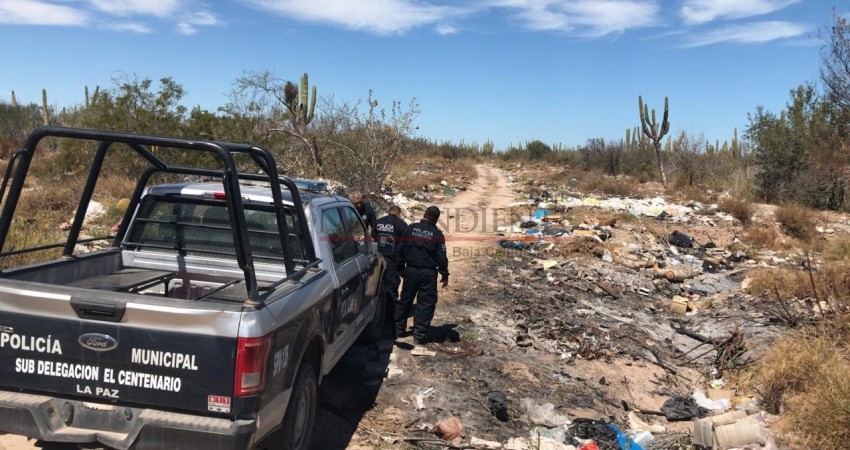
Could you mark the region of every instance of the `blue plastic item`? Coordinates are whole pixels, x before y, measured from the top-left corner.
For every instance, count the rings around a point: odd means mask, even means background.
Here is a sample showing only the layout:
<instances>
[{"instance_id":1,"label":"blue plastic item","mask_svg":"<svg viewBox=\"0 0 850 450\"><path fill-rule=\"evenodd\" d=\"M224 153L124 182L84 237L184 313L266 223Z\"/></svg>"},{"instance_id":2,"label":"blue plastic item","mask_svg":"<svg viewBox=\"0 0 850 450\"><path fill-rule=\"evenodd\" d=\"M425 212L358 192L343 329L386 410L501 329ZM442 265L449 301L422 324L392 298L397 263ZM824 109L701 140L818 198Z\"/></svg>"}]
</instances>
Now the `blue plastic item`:
<instances>
[{"instance_id":1,"label":"blue plastic item","mask_svg":"<svg viewBox=\"0 0 850 450\"><path fill-rule=\"evenodd\" d=\"M620 450L644 450L644 448L630 439L623 433L612 423L607 423L608 427L615 431L617 434L617 440Z\"/></svg>"},{"instance_id":2,"label":"blue plastic item","mask_svg":"<svg viewBox=\"0 0 850 450\"><path fill-rule=\"evenodd\" d=\"M547 215L548 211L545 209L537 209L533 215L533 218L538 221L541 221Z\"/></svg>"}]
</instances>

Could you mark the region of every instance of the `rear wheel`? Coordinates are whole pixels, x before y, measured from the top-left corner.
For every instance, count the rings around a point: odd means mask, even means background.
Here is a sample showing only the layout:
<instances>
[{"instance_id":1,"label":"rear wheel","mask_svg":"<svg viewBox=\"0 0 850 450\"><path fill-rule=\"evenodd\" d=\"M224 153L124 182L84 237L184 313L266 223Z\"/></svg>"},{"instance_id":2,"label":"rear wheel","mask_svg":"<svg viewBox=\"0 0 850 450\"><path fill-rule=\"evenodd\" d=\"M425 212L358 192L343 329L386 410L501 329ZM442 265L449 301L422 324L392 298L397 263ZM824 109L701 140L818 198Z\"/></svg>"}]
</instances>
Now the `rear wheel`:
<instances>
[{"instance_id":1,"label":"rear wheel","mask_svg":"<svg viewBox=\"0 0 850 450\"><path fill-rule=\"evenodd\" d=\"M307 450L310 443L315 417L317 402L317 381L315 371L309 363L303 361L298 370L290 399L279 435L279 450Z\"/></svg>"}]
</instances>

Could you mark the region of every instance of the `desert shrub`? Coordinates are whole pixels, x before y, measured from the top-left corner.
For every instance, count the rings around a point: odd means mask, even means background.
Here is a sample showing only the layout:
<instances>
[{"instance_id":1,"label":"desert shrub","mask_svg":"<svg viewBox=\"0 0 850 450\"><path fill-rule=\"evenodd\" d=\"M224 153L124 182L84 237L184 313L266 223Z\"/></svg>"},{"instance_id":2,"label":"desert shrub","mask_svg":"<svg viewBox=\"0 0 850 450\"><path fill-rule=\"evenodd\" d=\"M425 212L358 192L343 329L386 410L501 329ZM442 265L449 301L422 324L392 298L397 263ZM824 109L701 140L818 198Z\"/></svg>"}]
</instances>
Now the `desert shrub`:
<instances>
[{"instance_id":1,"label":"desert shrub","mask_svg":"<svg viewBox=\"0 0 850 450\"><path fill-rule=\"evenodd\" d=\"M809 240L814 236L815 228L815 223L813 217L813 211L798 204L787 204L777 208L775 214L777 222L780 223L783 229L788 235L804 240Z\"/></svg>"},{"instance_id":2,"label":"desert shrub","mask_svg":"<svg viewBox=\"0 0 850 450\"><path fill-rule=\"evenodd\" d=\"M766 409L772 413L782 412L778 425L780 433L788 438L792 448L816 448L824 450L846 449L846 443L850 441L850 429L846 423L850 407L850 366L846 344L846 335L817 331L787 338L775 344L760 361L755 379Z\"/></svg>"},{"instance_id":3,"label":"desert shrub","mask_svg":"<svg viewBox=\"0 0 850 450\"><path fill-rule=\"evenodd\" d=\"M751 224L752 217L755 212L755 207L750 202L729 197L728 197L721 200L719 204L720 210L729 214L741 222L745 226Z\"/></svg>"}]
</instances>

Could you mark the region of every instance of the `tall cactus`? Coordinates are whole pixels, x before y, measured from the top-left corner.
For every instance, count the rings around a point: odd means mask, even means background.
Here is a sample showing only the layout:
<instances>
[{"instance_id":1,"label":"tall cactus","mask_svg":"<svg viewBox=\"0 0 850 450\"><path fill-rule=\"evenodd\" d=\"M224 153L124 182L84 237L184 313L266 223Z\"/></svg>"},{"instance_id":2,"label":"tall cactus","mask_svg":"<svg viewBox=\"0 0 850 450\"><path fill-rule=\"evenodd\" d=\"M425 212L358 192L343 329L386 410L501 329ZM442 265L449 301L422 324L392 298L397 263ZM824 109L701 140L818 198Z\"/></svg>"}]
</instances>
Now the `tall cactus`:
<instances>
[{"instance_id":1,"label":"tall cactus","mask_svg":"<svg viewBox=\"0 0 850 450\"><path fill-rule=\"evenodd\" d=\"M287 82L284 87L284 101L289 114L289 120L292 126L292 131L285 131L287 134L300 140L309 150L315 166L318 178L322 178L323 174L321 151L315 138L308 136L307 128L314 118L315 107L317 99L317 87L313 85L312 92L309 91L308 73L304 73L301 78L300 83L300 88L292 82Z\"/></svg>"},{"instance_id":2,"label":"tall cactus","mask_svg":"<svg viewBox=\"0 0 850 450\"><path fill-rule=\"evenodd\" d=\"M668 98L665 96L665 102L663 118L659 130L659 125L656 120L655 108L651 110L651 116L648 105L644 105L641 96L639 96L639 110L643 134L651 141L655 149L657 161L657 165L663 186L666 188L668 184L661 148L661 142L664 136L669 132L668 109Z\"/></svg>"},{"instance_id":3,"label":"tall cactus","mask_svg":"<svg viewBox=\"0 0 850 450\"><path fill-rule=\"evenodd\" d=\"M42 111L43 121L45 126L49 125L49 113L47 101L47 94L46 89L42 89Z\"/></svg>"}]
</instances>

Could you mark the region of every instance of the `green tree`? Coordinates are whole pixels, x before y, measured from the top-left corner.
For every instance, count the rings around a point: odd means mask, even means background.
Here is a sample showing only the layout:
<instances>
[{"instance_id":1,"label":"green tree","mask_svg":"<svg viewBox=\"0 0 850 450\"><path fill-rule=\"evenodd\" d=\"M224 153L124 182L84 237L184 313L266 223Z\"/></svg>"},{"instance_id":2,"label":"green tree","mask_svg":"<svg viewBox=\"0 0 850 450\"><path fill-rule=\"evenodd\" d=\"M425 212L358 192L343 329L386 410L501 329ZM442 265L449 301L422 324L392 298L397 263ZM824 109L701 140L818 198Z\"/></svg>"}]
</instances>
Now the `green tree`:
<instances>
[{"instance_id":1,"label":"green tree","mask_svg":"<svg viewBox=\"0 0 850 450\"><path fill-rule=\"evenodd\" d=\"M835 105L818 97L812 85L801 86L791 92L791 100L779 116L758 107L754 115L750 115L750 123L745 135L753 144L752 152L754 161L760 168L755 178L757 192L769 202L780 202L795 201L809 206L836 209L842 207L848 182L846 173L848 166L847 143L846 135L841 131L842 114L836 112Z\"/></svg>"},{"instance_id":2,"label":"green tree","mask_svg":"<svg viewBox=\"0 0 850 450\"><path fill-rule=\"evenodd\" d=\"M482 155L489 159L491 158L494 150L494 145L492 141L488 140L483 144L482 149Z\"/></svg>"},{"instance_id":3,"label":"green tree","mask_svg":"<svg viewBox=\"0 0 850 450\"><path fill-rule=\"evenodd\" d=\"M533 140L526 145L526 149L531 160L539 160L544 158L553 151L552 150L551 147L539 140Z\"/></svg>"},{"instance_id":4,"label":"green tree","mask_svg":"<svg viewBox=\"0 0 850 450\"><path fill-rule=\"evenodd\" d=\"M829 29L830 33L826 39L826 44L822 50L821 61L821 79L825 86L828 99L844 111L850 111L850 23L847 18L842 17L833 11L834 24Z\"/></svg>"},{"instance_id":5,"label":"green tree","mask_svg":"<svg viewBox=\"0 0 850 450\"><path fill-rule=\"evenodd\" d=\"M20 149L29 133L42 125L42 115L41 108L37 105L33 103L27 105L0 103L0 158L5 158L11 153Z\"/></svg>"}]
</instances>

